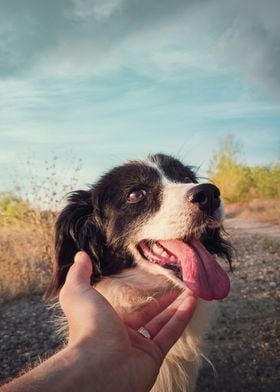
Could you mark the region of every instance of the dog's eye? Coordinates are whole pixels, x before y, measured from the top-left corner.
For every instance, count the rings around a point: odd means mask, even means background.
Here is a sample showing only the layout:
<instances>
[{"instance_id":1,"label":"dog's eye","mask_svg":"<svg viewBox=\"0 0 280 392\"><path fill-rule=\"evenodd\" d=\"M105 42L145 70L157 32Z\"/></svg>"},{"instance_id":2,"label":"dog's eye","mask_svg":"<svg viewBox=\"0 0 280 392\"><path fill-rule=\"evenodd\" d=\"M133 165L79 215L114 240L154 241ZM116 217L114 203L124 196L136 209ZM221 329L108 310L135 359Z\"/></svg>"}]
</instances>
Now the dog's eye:
<instances>
[{"instance_id":1,"label":"dog's eye","mask_svg":"<svg viewBox=\"0 0 280 392\"><path fill-rule=\"evenodd\" d=\"M186 177L183 178L183 182L186 183L192 183L193 182L191 178L186 176Z\"/></svg>"},{"instance_id":2,"label":"dog's eye","mask_svg":"<svg viewBox=\"0 0 280 392\"><path fill-rule=\"evenodd\" d=\"M142 200L146 195L146 191L142 189L137 189L133 191L128 195L127 200L130 203L136 203Z\"/></svg>"}]
</instances>

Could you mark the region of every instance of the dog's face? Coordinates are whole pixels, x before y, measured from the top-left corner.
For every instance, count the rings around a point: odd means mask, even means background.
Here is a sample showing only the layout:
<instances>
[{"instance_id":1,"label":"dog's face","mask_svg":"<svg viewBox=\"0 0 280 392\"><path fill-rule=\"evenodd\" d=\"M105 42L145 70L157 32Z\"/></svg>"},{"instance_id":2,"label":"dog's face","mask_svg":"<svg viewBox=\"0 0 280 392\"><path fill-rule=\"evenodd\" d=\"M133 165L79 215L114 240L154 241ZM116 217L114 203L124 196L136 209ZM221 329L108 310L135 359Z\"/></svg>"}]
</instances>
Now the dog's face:
<instances>
[{"instance_id":1,"label":"dog's face","mask_svg":"<svg viewBox=\"0 0 280 392\"><path fill-rule=\"evenodd\" d=\"M141 161L132 161L111 171L102 177L90 190L73 192L69 198L69 203L60 214L56 226L56 239L55 243L56 255L54 274L47 296L52 297L63 284L68 270L74 259L75 253L79 250L84 250L91 256L94 272L94 280L121 272L124 268L132 268L138 264L144 265L147 269L151 263L158 266L159 271L168 270L174 279L181 279L199 296L205 299L219 299L226 295L229 288L222 270L210 254L216 254L230 259L230 249L228 243L220 235L223 209L218 188L211 184L198 184L195 174L190 167L185 166L178 160L162 154L158 154ZM214 285L221 283L222 291L205 288L205 284L192 282L192 280L215 280Z\"/></svg>"}]
</instances>

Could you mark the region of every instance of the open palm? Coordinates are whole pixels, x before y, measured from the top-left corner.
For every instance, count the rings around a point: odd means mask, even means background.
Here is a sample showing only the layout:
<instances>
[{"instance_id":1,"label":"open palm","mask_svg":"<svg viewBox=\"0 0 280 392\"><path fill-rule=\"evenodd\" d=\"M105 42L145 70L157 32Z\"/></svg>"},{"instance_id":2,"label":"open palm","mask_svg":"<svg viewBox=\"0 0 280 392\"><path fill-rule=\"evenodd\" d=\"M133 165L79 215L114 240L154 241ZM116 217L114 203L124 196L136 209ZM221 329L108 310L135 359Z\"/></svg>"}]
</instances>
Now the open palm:
<instances>
[{"instance_id":1,"label":"open palm","mask_svg":"<svg viewBox=\"0 0 280 392\"><path fill-rule=\"evenodd\" d=\"M69 346L78 347L83 358L87 358L86 365L94 374L102 391L110 390L119 391L149 391L154 384L164 357L183 332L191 318L196 305L196 299L188 290L182 293L174 292L169 293L135 313L123 315L122 320L112 307L102 295L90 286L90 277L92 273L92 266L89 256L84 252L78 252L75 258L75 262L69 270L65 284L60 293L60 303L69 323ZM152 339L145 338L137 331L142 325L151 333ZM95 372L97 363L99 371ZM109 375L109 383L106 375Z\"/></svg>"}]
</instances>

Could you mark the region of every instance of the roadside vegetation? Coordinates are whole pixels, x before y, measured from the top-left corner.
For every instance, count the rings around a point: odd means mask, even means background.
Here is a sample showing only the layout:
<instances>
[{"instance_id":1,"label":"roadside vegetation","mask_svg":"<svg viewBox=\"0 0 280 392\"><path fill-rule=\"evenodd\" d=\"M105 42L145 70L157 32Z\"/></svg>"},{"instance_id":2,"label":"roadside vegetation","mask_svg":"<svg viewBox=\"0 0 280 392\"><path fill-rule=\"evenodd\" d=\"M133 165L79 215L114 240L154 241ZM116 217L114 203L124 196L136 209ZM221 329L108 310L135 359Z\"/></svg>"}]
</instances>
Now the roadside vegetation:
<instances>
[{"instance_id":1,"label":"roadside vegetation","mask_svg":"<svg viewBox=\"0 0 280 392\"><path fill-rule=\"evenodd\" d=\"M14 297L27 293L42 293L46 287L51 271L52 241L52 237L55 214L50 211L43 211L39 209L32 208L27 202L20 199L11 194L6 194L1 196L0 201L0 303Z\"/></svg>"},{"instance_id":2,"label":"roadside vegetation","mask_svg":"<svg viewBox=\"0 0 280 392\"><path fill-rule=\"evenodd\" d=\"M240 153L240 146L235 140L233 136L229 134L221 142L218 150L214 152L209 171L209 177L220 189L226 208L229 217L240 216L246 219L252 219L262 221L267 221L273 223L280 223L280 161L273 164L262 166L249 166L241 162Z\"/></svg>"},{"instance_id":3,"label":"roadside vegetation","mask_svg":"<svg viewBox=\"0 0 280 392\"><path fill-rule=\"evenodd\" d=\"M73 162L67 177L57 169L57 157L51 162L46 162L45 172L40 182L35 175L30 174L30 186L31 192L27 194L17 186L14 192L0 194L0 304L24 294L43 294L49 282L52 268L53 240L53 232L57 211L61 208L62 197L76 187L78 175L81 165L81 161Z\"/></svg>"}]
</instances>

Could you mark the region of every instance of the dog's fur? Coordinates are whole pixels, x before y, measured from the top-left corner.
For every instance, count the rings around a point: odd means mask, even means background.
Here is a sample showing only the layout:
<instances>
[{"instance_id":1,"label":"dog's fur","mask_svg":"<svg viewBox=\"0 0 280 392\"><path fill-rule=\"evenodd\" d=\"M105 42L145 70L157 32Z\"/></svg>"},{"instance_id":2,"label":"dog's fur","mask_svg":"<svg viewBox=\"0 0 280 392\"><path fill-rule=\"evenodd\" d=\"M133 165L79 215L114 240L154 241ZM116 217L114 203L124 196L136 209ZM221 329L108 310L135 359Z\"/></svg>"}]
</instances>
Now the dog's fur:
<instances>
[{"instance_id":1,"label":"dog's fur","mask_svg":"<svg viewBox=\"0 0 280 392\"><path fill-rule=\"evenodd\" d=\"M222 230L221 221L223 217L222 205L219 200L215 206L201 207L201 203L188 196L199 185L195 174L191 167L185 166L177 159L158 153L143 160L131 161L110 171L88 190L75 192L70 195L68 204L61 213L56 224L56 237L55 241L56 257L52 281L47 293L48 298L54 297L63 284L68 270L73 261L75 253L79 250L87 251L92 261L94 272L92 282L98 288L98 282L106 275L108 283L102 293L116 309L120 309L125 312L132 312L172 289L184 290L186 286L178 276L177 272L149 261L139 249L139 243L144 240L153 245L157 240L180 239L186 241L192 237L199 239L209 252L228 259L231 257L229 243L221 237ZM194 390L202 353L201 348L202 340L214 312L215 303L199 300L195 313L184 334L170 351L162 366L153 391L190 391Z\"/></svg>"}]
</instances>

